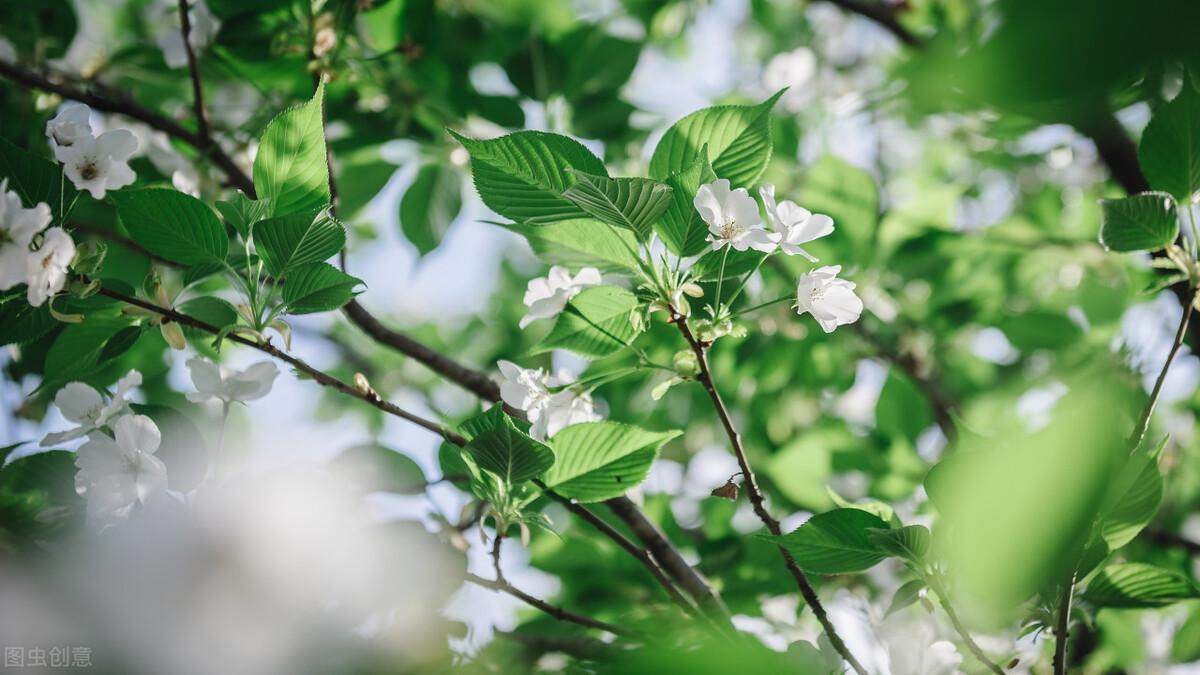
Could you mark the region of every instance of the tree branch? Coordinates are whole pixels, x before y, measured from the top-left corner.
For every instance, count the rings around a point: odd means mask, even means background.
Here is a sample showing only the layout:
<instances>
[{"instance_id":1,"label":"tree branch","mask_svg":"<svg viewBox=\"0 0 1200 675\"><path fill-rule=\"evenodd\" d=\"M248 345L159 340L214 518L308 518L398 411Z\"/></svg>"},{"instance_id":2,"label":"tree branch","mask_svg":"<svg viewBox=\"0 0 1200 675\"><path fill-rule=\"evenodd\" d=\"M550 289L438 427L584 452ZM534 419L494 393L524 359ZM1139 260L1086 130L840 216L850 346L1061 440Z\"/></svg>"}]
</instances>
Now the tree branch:
<instances>
[{"instance_id":1,"label":"tree branch","mask_svg":"<svg viewBox=\"0 0 1200 675\"><path fill-rule=\"evenodd\" d=\"M693 336L685 317L671 309L672 319L697 358L699 370L698 379L708 394L729 439L743 477L744 486L755 513L773 535L779 536L781 532L780 524L769 512L765 505L765 499L750 465L739 434L725 405L714 384L708 362L706 348ZM813 611L834 648L859 675L867 675L867 671L848 650L829 618L814 589L788 549L781 545L776 545L807 604Z\"/></svg>"},{"instance_id":2,"label":"tree branch","mask_svg":"<svg viewBox=\"0 0 1200 675\"><path fill-rule=\"evenodd\" d=\"M627 638L644 641L645 637L639 632L572 612L537 598L517 588L503 579L493 581L471 574L467 574L466 580L482 587L506 593L518 599L558 620L577 624L586 627L606 631Z\"/></svg>"},{"instance_id":3,"label":"tree branch","mask_svg":"<svg viewBox=\"0 0 1200 675\"><path fill-rule=\"evenodd\" d=\"M181 33L190 77L193 91L193 99L197 129L197 139L201 148L206 151L211 144L210 132L204 106L202 82L197 61L189 40L191 30L188 0L178 0L181 25Z\"/></svg>"},{"instance_id":4,"label":"tree branch","mask_svg":"<svg viewBox=\"0 0 1200 675\"><path fill-rule=\"evenodd\" d=\"M14 63L0 61L0 76L32 89L38 89L86 104L95 109L105 112L119 114L144 123L151 127L188 144L205 154L221 169L231 184L252 198L256 196L252 180L217 143L205 147L198 134L189 130L173 120L148 109L129 98L111 96L105 92L84 89L67 82L25 69Z\"/></svg>"},{"instance_id":5,"label":"tree branch","mask_svg":"<svg viewBox=\"0 0 1200 675\"><path fill-rule=\"evenodd\" d=\"M902 43L911 47L920 47L924 41L900 23L898 19L898 9L904 5L888 5L870 0L825 0L830 3L852 13L858 14L875 22L891 33Z\"/></svg>"}]
</instances>

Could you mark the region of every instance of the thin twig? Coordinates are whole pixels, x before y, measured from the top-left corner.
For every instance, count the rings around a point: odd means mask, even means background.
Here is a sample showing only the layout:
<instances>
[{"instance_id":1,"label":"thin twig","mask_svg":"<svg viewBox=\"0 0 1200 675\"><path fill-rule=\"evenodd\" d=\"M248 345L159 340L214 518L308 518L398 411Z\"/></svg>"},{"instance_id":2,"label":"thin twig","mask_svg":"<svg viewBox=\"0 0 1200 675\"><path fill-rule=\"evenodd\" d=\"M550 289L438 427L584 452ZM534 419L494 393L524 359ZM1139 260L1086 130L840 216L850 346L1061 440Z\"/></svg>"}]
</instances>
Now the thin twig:
<instances>
[{"instance_id":1,"label":"thin twig","mask_svg":"<svg viewBox=\"0 0 1200 675\"><path fill-rule=\"evenodd\" d=\"M902 4L890 5L870 0L827 0L831 4L841 7L847 11L861 15L875 22L890 32L900 41L906 45L913 47L922 46L923 40L899 22L897 13Z\"/></svg>"},{"instance_id":2,"label":"thin twig","mask_svg":"<svg viewBox=\"0 0 1200 675\"><path fill-rule=\"evenodd\" d=\"M482 587L506 593L545 613L558 620L577 624L586 627L606 631L624 637L636 640L644 641L645 637L639 632L569 611L528 594L504 580L490 580L468 573L465 580Z\"/></svg>"},{"instance_id":3,"label":"thin twig","mask_svg":"<svg viewBox=\"0 0 1200 675\"><path fill-rule=\"evenodd\" d=\"M602 519L583 506L551 490L540 481L534 482L543 489L546 495L563 505L571 512L605 535L628 553L647 569L654 578L666 591L672 601L690 616L697 617L696 607L684 597L644 549L639 547Z\"/></svg>"},{"instance_id":4,"label":"thin twig","mask_svg":"<svg viewBox=\"0 0 1200 675\"><path fill-rule=\"evenodd\" d=\"M1182 346L1195 304L1195 289L1190 287L1188 294L1184 299L1184 305L1171 347L1162 366L1137 423L1127 442L1127 449L1130 454L1136 451L1143 441L1171 364ZM1073 600L1073 593L1078 571L1078 559L1064 585L1059 601L1057 623L1055 631L1054 675L1065 675L1071 607Z\"/></svg>"},{"instance_id":5,"label":"thin twig","mask_svg":"<svg viewBox=\"0 0 1200 675\"><path fill-rule=\"evenodd\" d=\"M708 362L706 349L692 334L685 317L672 310L672 318L697 358L699 370L697 378L707 392L729 439L743 476L743 483L755 513L773 535L781 535L780 523L769 513L765 505L765 498L759 486L744 449L740 435L713 381ZM807 604L813 611L834 648L859 675L866 675L867 671L849 651L830 620L814 589L788 549L781 545L777 547Z\"/></svg>"},{"instance_id":6,"label":"thin twig","mask_svg":"<svg viewBox=\"0 0 1200 675\"><path fill-rule=\"evenodd\" d=\"M987 656L975 641L961 620L950 602L944 585L936 577L930 576L930 585L938 596L939 602L960 638L979 662L983 664L996 675L1005 675L1004 670Z\"/></svg>"},{"instance_id":7,"label":"thin twig","mask_svg":"<svg viewBox=\"0 0 1200 675\"><path fill-rule=\"evenodd\" d=\"M181 25L181 33L190 77L193 91L193 100L197 129L197 136L200 147L203 151L207 151L212 142L204 104L202 82L196 57L189 40L191 29L188 0L178 0Z\"/></svg>"}]
</instances>

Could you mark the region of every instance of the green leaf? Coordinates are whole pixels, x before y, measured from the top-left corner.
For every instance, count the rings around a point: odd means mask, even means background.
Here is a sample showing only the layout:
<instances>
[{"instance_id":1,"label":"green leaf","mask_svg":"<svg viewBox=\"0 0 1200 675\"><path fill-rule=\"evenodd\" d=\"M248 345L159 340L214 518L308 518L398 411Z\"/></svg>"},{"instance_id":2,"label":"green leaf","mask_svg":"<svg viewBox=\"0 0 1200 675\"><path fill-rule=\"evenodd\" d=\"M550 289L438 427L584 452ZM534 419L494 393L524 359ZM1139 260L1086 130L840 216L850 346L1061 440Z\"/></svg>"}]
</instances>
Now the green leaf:
<instances>
[{"instance_id":1,"label":"green leaf","mask_svg":"<svg viewBox=\"0 0 1200 675\"><path fill-rule=\"evenodd\" d=\"M459 213L462 205L462 184L458 172L433 164L427 164L419 170L415 179L400 201L400 224L405 237L416 247L421 257L437 247Z\"/></svg>"},{"instance_id":2,"label":"green leaf","mask_svg":"<svg viewBox=\"0 0 1200 675\"><path fill-rule=\"evenodd\" d=\"M1176 98L1156 111L1143 132L1138 151L1138 158L1144 174L1152 188L1171 194L1181 203L1189 203L1193 194L1200 188L1200 96L1185 76L1183 89Z\"/></svg>"},{"instance_id":3,"label":"green leaf","mask_svg":"<svg viewBox=\"0 0 1200 675\"><path fill-rule=\"evenodd\" d=\"M217 210L229 225L233 227L243 239L248 239L250 230L255 224L271 215L271 204L267 199L252 200L243 193L238 192L235 197L227 201L216 201Z\"/></svg>"},{"instance_id":4,"label":"green leaf","mask_svg":"<svg viewBox=\"0 0 1200 675\"><path fill-rule=\"evenodd\" d=\"M19 291L13 291L0 298L0 346L29 343L48 333L60 324L50 314L48 304L44 304L38 307L32 307L26 301L25 289L21 287Z\"/></svg>"},{"instance_id":5,"label":"green leaf","mask_svg":"<svg viewBox=\"0 0 1200 675\"><path fill-rule=\"evenodd\" d=\"M326 263L320 262L297 266L290 270L282 289L282 296L290 314L305 314L322 312L337 309L345 305L357 294L356 287L365 284L362 280L349 275Z\"/></svg>"},{"instance_id":6,"label":"green leaf","mask_svg":"<svg viewBox=\"0 0 1200 675\"><path fill-rule=\"evenodd\" d=\"M600 501L619 496L644 481L660 447L669 440L679 435L679 431L655 432L614 422L591 422L568 426L557 433L551 441L556 457L555 463L542 477L547 486L564 496L586 503Z\"/></svg>"},{"instance_id":7,"label":"green leaf","mask_svg":"<svg viewBox=\"0 0 1200 675\"><path fill-rule=\"evenodd\" d=\"M119 217L134 240L150 252L162 258L185 265L219 262L223 261L229 248L228 236L215 213L201 201L184 193L164 188L149 188L114 192L111 197L117 207Z\"/></svg>"},{"instance_id":8,"label":"green leaf","mask_svg":"<svg viewBox=\"0 0 1200 675\"><path fill-rule=\"evenodd\" d=\"M420 467L413 459L402 453L375 443L370 443L351 447L342 452L334 461L334 466L346 475L363 490L369 492L390 492L409 495L421 494L425 491L427 483L424 473Z\"/></svg>"},{"instance_id":9,"label":"green leaf","mask_svg":"<svg viewBox=\"0 0 1200 675\"><path fill-rule=\"evenodd\" d=\"M263 220L254 227L253 234L256 251L262 257L268 271L273 275L281 276L294 267L311 263L322 262L337 254L345 246L346 234L341 223L329 215L326 210L290 214Z\"/></svg>"},{"instance_id":10,"label":"green leaf","mask_svg":"<svg viewBox=\"0 0 1200 675\"><path fill-rule=\"evenodd\" d=\"M639 331L631 319L631 314L638 305L637 297L628 290L614 286L598 286L585 289L569 301L567 307L559 316L550 332L537 347L540 352L556 348L567 349L586 357L597 358L609 355L631 344Z\"/></svg>"},{"instance_id":11,"label":"green leaf","mask_svg":"<svg viewBox=\"0 0 1200 675\"><path fill-rule=\"evenodd\" d=\"M663 181L672 188L671 202L655 229L669 250L682 258L697 255L708 247L708 228L694 205L694 198L700 186L717 179L708 160L707 148L703 147L689 166L666 177Z\"/></svg>"},{"instance_id":12,"label":"green leaf","mask_svg":"<svg viewBox=\"0 0 1200 675\"><path fill-rule=\"evenodd\" d=\"M667 131L657 145L650 161L649 172L652 178L662 179L689 168L702 148L708 145L708 156L717 177L729 179L734 187L749 186L757 180L767 166L772 152L770 114L772 108L782 94L782 90L762 103L751 106L726 105L702 109L679 120Z\"/></svg>"},{"instance_id":13,"label":"green leaf","mask_svg":"<svg viewBox=\"0 0 1200 675\"><path fill-rule=\"evenodd\" d=\"M598 221L589 219L564 221L543 225L529 225L517 223L495 223L525 237L536 255L546 263L562 265L573 269L592 265L604 273L627 272L639 269L638 259L633 252L637 250L638 243L632 232L614 227Z\"/></svg>"},{"instance_id":14,"label":"green leaf","mask_svg":"<svg viewBox=\"0 0 1200 675\"><path fill-rule=\"evenodd\" d=\"M1144 563L1124 563L1107 566L1091 580L1083 596L1088 601L1100 607L1134 608L1162 607L1179 601L1200 598L1200 593L1188 579L1177 573Z\"/></svg>"},{"instance_id":15,"label":"green leaf","mask_svg":"<svg viewBox=\"0 0 1200 675\"><path fill-rule=\"evenodd\" d=\"M1103 514L1101 524L1101 534L1111 550L1115 550L1132 541L1153 518L1163 498L1164 481L1159 469L1156 454L1142 449L1133 454L1116 479L1116 492L1114 501Z\"/></svg>"},{"instance_id":16,"label":"green leaf","mask_svg":"<svg viewBox=\"0 0 1200 675\"><path fill-rule=\"evenodd\" d=\"M200 296L187 301L180 305L178 309L181 313L201 320L219 329L236 324L239 316L234 306L227 301L213 296ZM181 330L194 349L212 357L216 356L216 351L212 346L213 335L209 333L186 325L181 325Z\"/></svg>"},{"instance_id":17,"label":"green leaf","mask_svg":"<svg viewBox=\"0 0 1200 675\"><path fill-rule=\"evenodd\" d=\"M882 529L870 533L869 540L882 550L890 555L898 557L915 562L922 560L928 551L931 541L931 535L928 529L921 525L911 525L892 529Z\"/></svg>"},{"instance_id":18,"label":"green leaf","mask_svg":"<svg viewBox=\"0 0 1200 675\"><path fill-rule=\"evenodd\" d=\"M573 171L576 182L561 195L592 216L604 222L633 231L640 241L648 241L655 225L671 202L671 188L665 184L645 178L611 178Z\"/></svg>"},{"instance_id":19,"label":"green leaf","mask_svg":"<svg viewBox=\"0 0 1200 675\"><path fill-rule=\"evenodd\" d=\"M555 461L555 456L551 448L521 432L506 415L503 422L495 427L482 431L469 442L466 448L479 467L491 472L509 485L532 479L551 467Z\"/></svg>"},{"instance_id":20,"label":"green leaf","mask_svg":"<svg viewBox=\"0 0 1200 675\"><path fill-rule=\"evenodd\" d=\"M896 368L891 368L889 372L876 404L875 413L876 427L879 432L897 437L905 438L914 444L917 438L933 421L928 399L910 379Z\"/></svg>"},{"instance_id":21,"label":"green leaf","mask_svg":"<svg viewBox=\"0 0 1200 675\"><path fill-rule=\"evenodd\" d=\"M96 316L90 316L80 323L66 326L50 347L47 353L44 368L44 377L48 382L64 383L68 381L82 379L104 364L100 359L106 343L129 324L127 320L119 318L103 318Z\"/></svg>"},{"instance_id":22,"label":"green leaf","mask_svg":"<svg viewBox=\"0 0 1200 675\"><path fill-rule=\"evenodd\" d=\"M1200 659L1200 608L1193 605L1187 618L1175 633L1171 651L1171 659L1177 663L1189 663Z\"/></svg>"},{"instance_id":23,"label":"green leaf","mask_svg":"<svg viewBox=\"0 0 1200 675\"><path fill-rule=\"evenodd\" d=\"M62 222L64 212L68 209L78 194L71 181L64 179L61 165L14 145L4 138L0 138L0 178L8 179L7 187L18 194L25 208L32 208L43 201L49 205L55 222Z\"/></svg>"},{"instance_id":24,"label":"green leaf","mask_svg":"<svg viewBox=\"0 0 1200 675\"><path fill-rule=\"evenodd\" d=\"M751 249L743 251L738 251L731 248L720 250L711 250L701 256L692 267L691 272L694 279L698 281L709 282L716 282L721 275L722 267L722 258L725 257L724 268L724 280L737 279L742 277L760 265L767 254ZM736 289L736 286L727 290L731 292Z\"/></svg>"},{"instance_id":25,"label":"green leaf","mask_svg":"<svg viewBox=\"0 0 1200 675\"><path fill-rule=\"evenodd\" d=\"M587 213L561 195L574 182L571 169L605 177L608 173L602 162L583 145L566 136L534 131L521 131L491 140L473 140L451 132L471 154L475 186L483 202L496 213L515 221L529 223L546 223L587 217Z\"/></svg>"},{"instance_id":26,"label":"green leaf","mask_svg":"<svg viewBox=\"0 0 1200 675\"><path fill-rule=\"evenodd\" d=\"M253 166L253 180L258 199L270 201L272 215L281 216L298 212L310 212L329 204L330 196L323 117L324 86L322 82L310 101L282 112L271 121L263 135Z\"/></svg>"},{"instance_id":27,"label":"green leaf","mask_svg":"<svg viewBox=\"0 0 1200 675\"><path fill-rule=\"evenodd\" d=\"M793 532L780 536L758 535L762 538L783 545L793 556L804 571L816 574L839 574L865 571L887 557L887 553L871 540L872 530L887 529L887 524L878 517L860 509L842 508L815 515Z\"/></svg>"},{"instance_id":28,"label":"green leaf","mask_svg":"<svg viewBox=\"0 0 1200 675\"><path fill-rule=\"evenodd\" d=\"M916 603L920 598L920 592L925 589L926 585L923 579L915 579L907 582L897 589L889 606L885 613L885 618L899 611Z\"/></svg>"},{"instance_id":29,"label":"green leaf","mask_svg":"<svg viewBox=\"0 0 1200 675\"><path fill-rule=\"evenodd\" d=\"M1154 251L1165 247L1174 242L1178 235L1177 203L1169 194L1162 192L1146 192L1122 199L1101 200L1102 220L1099 237L1100 243L1110 250L1119 252L1140 251Z\"/></svg>"}]
</instances>

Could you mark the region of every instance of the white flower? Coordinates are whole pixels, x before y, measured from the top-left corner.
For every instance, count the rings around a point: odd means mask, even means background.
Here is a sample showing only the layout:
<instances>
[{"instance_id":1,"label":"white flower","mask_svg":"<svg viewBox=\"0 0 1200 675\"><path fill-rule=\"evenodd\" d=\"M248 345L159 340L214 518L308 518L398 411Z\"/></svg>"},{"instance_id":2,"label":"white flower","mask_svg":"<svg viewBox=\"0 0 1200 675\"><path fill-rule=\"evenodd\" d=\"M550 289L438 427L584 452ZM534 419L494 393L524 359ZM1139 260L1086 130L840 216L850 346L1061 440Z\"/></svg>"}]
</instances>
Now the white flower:
<instances>
[{"instance_id":1,"label":"white flower","mask_svg":"<svg viewBox=\"0 0 1200 675\"><path fill-rule=\"evenodd\" d=\"M34 236L48 225L51 219L50 207L43 202L30 209L24 208L18 194L7 189L7 178L0 182L0 290L6 290L26 281L26 260L30 253L29 246Z\"/></svg>"},{"instance_id":2,"label":"white flower","mask_svg":"<svg viewBox=\"0 0 1200 675\"><path fill-rule=\"evenodd\" d=\"M187 56L182 36L178 5L175 0L161 0L149 9L149 23L160 27L156 42L163 54L164 60L169 68L181 68L187 66ZM209 10L203 0L192 0L188 14L189 20L189 31L188 42L192 49L196 55L208 46L216 35L220 24Z\"/></svg>"},{"instance_id":3,"label":"white flower","mask_svg":"<svg viewBox=\"0 0 1200 675\"><path fill-rule=\"evenodd\" d=\"M186 362L198 392L186 394L189 401L202 402L215 398L227 405L235 401L249 401L264 397L269 393L279 370L272 361L265 361L256 363L241 371L221 367L202 357L193 357Z\"/></svg>"},{"instance_id":4,"label":"white flower","mask_svg":"<svg viewBox=\"0 0 1200 675\"><path fill-rule=\"evenodd\" d=\"M854 293L855 283L837 278L842 266L825 266L802 275L797 286L797 309L799 314L811 313L826 333L832 332L837 326L852 323L858 320L863 310L863 303Z\"/></svg>"},{"instance_id":5,"label":"white flower","mask_svg":"<svg viewBox=\"0 0 1200 675\"><path fill-rule=\"evenodd\" d=\"M585 267L573 278L565 267L553 266L546 277L533 279L528 283L523 302L529 308L527 313L520 321L519 326L523 329L533 321L555 317L563 311L567 302L585 288L599 285L601 281L601 273L595 267Z\"/></svg>"},{"instance_id":6,"label":"white flower","mask_svg":"<svg viewBox=\"0 0 1200 675\"><path fill-rule=\"evenodd\" d=\"M313 55L317 57L321 57L329 53L336 47L337 41L337 35L333 28L326 27L319 30L314 38Z\"/></svg>"},{"instance_id":7,"label":"white flower","mask_svg":"<svg viewBox=\"0 0 1200 675\"><path fill-rule=\"evenodd\" d=\"M50 140L52 146L57 154L58 149L72 146L77 141L92 137L92 130L90 124L90 110L87 105L76 103L69 103L62 106L56 116L47 122L45 133Z\"/></svg>"},{"instance_id":8,"label":"white flower","mask_svg":"<svg viewBox=\"0 0 1200 675\"><path fill-rule=\"evenodd\" d=\"M781 234L780 248L788 255L801 255L813 263L818 260L799 246L834 232L834 223L830 216L822 214L814 214L790 200L785 200L776 204L775 191L773 184L765 184L759 190L764 203L770 224Z\"/></svg>"},{"instance_id":9,"label":"white flower","mask_svg":"<svg viewBox=\"0 0 1200 675\"><path fill-rule=\"evenodd\" d=\"M127 411L128 403L125 397L130 391L142 383L142 376L138 371L132 370L118 381L116 393L106 403L98 391L86 384L79 382L72 382L60 389L55 398L55 403L68 421L76 423L77 427L61 432L50 433L41 442L41 447L46 447L84 436L106 425L111 421Z\"/></svg>"},{"instance_id":10,"label":"white flower","mask_svg":"<svg viewBox=\"0 0 1200 675\"><path fill-rule=\"evenodd\" d=\"M768 253L774 250L780 235L763 229L757 205L744 187L730 191L730 182L726 179L719 179L713 182L700 186L694 199L694 206L708 225L714 251L727 244L737 251L744 251L750 248Z\"/></svg>"},{"instance_id":11,"label":"white flower","mask_svg":"<svg viewBox=\"0 0 1200 675\"><path fill-rule=\"evenodd\" d=\"M570 377L562 373L552 377L541 369L524 369L511 362L502 360L498 362L503 378L500 384L502 401L511 407L524 411L528 420L531 424L530 435L537 440L545 440L570 425L602 419L595 413L591 396L568 389L553 393L549 389L563 386L572 381Z\"/></svg>"},{"instance_id":12,"label":"white flower","mask_svg":"<svg viewBox=\"0 0 1200 675\"><path fill-rule=\"evenodd\" d=\"M87 499L87 514L89 523L95 526L102 526L114 519L125 516L136 506L165 491L167 485L166 468L162 461L154 456L161 441L161 432L150 418L142 415L124 415L111 424L114 439L100 432L89 433L88 442L79 448L76 461L77 471L76 488Z\"/></svg>"},{"instance_id":13,"label":"white flower","mask_svg":"<svg viewBox=\"0 0 1200 675\"><path fill-rule=\"evenodd\" d=\"M763 72L763 84L769 94L788 87L779 104L787 110L794 112L800 110L813 94L813 89L807 86L817 71L817 60L813 51L807 47L800 47L792 51L778 54L769 61Z\"/></svg>"},{"instance_id":14,"label":"white flower","mask_svg":"<svg viewBox=\"0 0 1200 675\"><path fill-rule=\"evenodd\" d=\"M552 395L531 427L531 436L539 440L544 440L553 436L566 427L581 423L597 421L603 419L594 410L594 404L589 393L565 389Z\"/></svg>"},{"instance_id":15,"label":"white flower","mask_svg":"<svg viewBox=\"0 0 1200 675\"><path fill-rule=\"evenodd\" d=\"M67 278L68 268L76 255L76 248L72 239L63 229L56 227L46 231L40 248L26 257L26 266L27 300L31 306L40 306L50 297L62 290Z\"/></svg>"},{"instance_id":16,"label":"white flower","mask_svg":"<svg viewBox=\"0 0 1200 675\"><path fill-rule=\"evenodd\" d=\"M3 37L0 37L0 62L7 63L15 63L17 58L15 47L9 40Z\"/></svg>"},{"instance_id":17,"label":"white flower","mask_svg":"<svg viewBox=\"0 0 1200 675\"><path fill-rule=\"evenodd\" d=\"M88 191L96 199L102 199L107 191L120 189L134 182L136 175L127 162L137 149L137 139L128 129L115 129L104 133L95 138L89 136L75 139L70 146L58 146L55 150L56 157L64 164L65 173L77 189Z\"/></svg>"}]
</instances>

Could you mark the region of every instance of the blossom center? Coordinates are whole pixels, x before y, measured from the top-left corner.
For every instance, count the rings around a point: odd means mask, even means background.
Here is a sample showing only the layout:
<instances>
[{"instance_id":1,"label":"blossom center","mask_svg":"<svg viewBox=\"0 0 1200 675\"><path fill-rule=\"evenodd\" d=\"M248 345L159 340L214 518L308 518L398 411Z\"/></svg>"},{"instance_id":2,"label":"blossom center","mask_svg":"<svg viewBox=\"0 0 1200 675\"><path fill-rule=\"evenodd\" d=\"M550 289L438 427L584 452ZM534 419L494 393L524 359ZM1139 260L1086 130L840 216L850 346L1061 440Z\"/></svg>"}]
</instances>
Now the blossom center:
<instances>
[{"instance_id":1,"label":"blossom center","mask_svg":"<svg viewBox=\"0 0 1200 675\"><path fill-rule=\"evenodd\" d=\"M736 221L730 221L719 226L720 236L723 239L732 239L741 233L742 229L740 225L738 225Z\"/></svg>"},{"instance_id":2,"label":"blossom center","mask_svg":"<svg viewBox=\"0 0 1200 675\"><path fill-rule=\"evenodd\" d=\"M98 168L94 162L89 161L83 164L80 168L80 175L83 180L92 180L98 176Z\"/></svg>"}]
</instances>

